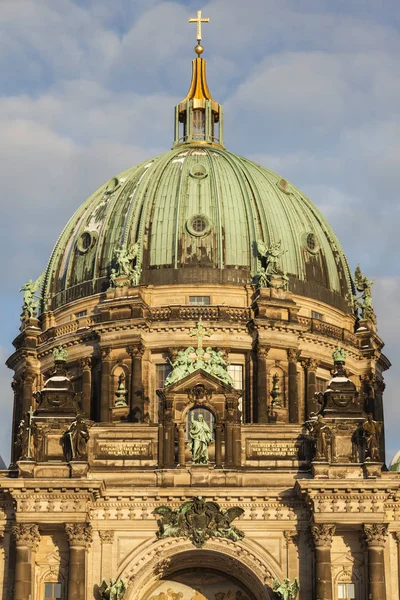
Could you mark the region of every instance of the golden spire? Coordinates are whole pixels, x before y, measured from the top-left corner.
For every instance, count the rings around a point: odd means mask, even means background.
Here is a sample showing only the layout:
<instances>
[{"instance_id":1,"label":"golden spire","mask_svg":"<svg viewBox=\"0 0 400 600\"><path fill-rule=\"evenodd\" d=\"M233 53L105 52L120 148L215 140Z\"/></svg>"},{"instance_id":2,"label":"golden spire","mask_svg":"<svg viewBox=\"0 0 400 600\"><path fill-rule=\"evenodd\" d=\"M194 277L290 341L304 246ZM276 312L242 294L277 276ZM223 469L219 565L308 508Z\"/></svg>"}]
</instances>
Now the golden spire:
<instances>
[{"instance_id":1,"label":"golden spire","mask_svg":"<svg viewBox=\"0 0 400 600\"><path fill-rule=\"evenodd\" d=\"M209 23L211 19L207 18L202 18L202 11L200 10L198 11L197 12L197 18L191 18L189 19L189 23L196 23L197 25L197 41L198 43L194 50L198 55L199 56L203 53L204 49L202 45L200 43L202 39L202 23Z\"/></svg>"}]
</instances>

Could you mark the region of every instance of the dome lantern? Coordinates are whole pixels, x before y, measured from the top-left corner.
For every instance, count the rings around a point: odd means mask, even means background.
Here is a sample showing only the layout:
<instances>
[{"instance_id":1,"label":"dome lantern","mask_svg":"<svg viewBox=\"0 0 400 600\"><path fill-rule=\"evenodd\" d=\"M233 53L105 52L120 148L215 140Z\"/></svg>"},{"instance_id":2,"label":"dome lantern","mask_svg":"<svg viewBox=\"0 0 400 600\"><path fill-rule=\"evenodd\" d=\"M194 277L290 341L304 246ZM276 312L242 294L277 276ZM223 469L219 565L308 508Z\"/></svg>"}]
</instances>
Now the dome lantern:
<instances>
[{"instance_id":1,"label":"dome lantern","mask_svg":"<svg viewBox=\"0 0 400 600\"><path fill-rule=\"evenodd\" d=\"M205 51L201 43L201 24L210 20L201 17L201 11L197 12L197 17L188 21L197 23L197 45L194 49L198 56L192 62L192 78L189 90L185 98L175 108L175 137L173 147L179 146L183 144L205 144L223 147L223 107L213 99L208 87L206 75L206 61L199 56Z\"/></svg>"}]
</instances>

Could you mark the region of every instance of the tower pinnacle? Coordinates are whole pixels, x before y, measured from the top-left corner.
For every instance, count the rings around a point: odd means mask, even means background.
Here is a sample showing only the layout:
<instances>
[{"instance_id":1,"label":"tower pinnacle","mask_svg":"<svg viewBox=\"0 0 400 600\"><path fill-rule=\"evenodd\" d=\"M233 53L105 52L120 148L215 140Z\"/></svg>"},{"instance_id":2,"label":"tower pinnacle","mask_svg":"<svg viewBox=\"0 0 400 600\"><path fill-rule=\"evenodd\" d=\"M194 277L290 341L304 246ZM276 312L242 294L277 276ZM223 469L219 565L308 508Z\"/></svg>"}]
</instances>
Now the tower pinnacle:
<instances>
[{"instance_id":1,"label":"tower pinnacle","mask_svg":"<svg viewBox=\"0 0 400 600\"><path fill-rule=\"evenodd\" d=\"M199 56L203 53L204 49L200 42L201 42L202 38L202 23L209 23L211 19L207 18L202 18L202 11L200 10L198 11L197 12L197 18L191 18L189 19L189 23L196 23L197 25L197 40L198 44L197 45L194 49L198 56Z\"/></svg>"}]
</instances>

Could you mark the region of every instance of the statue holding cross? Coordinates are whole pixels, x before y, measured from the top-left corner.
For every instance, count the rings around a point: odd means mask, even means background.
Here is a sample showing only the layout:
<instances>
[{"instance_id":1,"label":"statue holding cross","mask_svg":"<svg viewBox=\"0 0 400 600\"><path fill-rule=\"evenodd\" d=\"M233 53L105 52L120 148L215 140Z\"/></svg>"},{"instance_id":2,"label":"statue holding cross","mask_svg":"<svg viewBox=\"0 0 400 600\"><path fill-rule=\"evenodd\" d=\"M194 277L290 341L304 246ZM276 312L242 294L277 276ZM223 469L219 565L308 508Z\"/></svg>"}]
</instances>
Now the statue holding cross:
<instances>
[{"instance_id":1,"label":"statue holding cross","mask_svg":"<svg viewBox=\"0 0 400 600\"><path fill-rule=\"evenodd\" d=\"M207 331L204 327L202 323L202 319L201 316L197 324L197 327L193 329L190 333L190 336L196 336L198 345L197 349L199 350L203 350L203 338L211 336L211 333Z\"/></svg>"}]
</instances>

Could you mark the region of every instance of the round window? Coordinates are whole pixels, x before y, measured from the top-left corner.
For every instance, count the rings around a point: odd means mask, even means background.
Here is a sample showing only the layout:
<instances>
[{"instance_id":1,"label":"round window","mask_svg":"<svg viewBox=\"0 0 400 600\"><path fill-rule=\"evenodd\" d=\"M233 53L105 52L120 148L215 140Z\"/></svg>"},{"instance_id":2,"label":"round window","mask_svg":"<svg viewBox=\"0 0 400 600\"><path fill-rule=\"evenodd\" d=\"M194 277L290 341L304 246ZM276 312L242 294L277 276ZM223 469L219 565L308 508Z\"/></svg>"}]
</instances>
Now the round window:
<instances>
[{"instance_id":1,"label":"round window","mask_svg":"<svg viewBox=\"0 0 400 600\"><path fill-rule=\"evenodd\" d=\"M310 253L314 253L314 254L318 252L320 247L319 244L318 239L314 233L312 232L308 232L310 233L305 234L304 239L305 245L307 249Z\"/></svg>"},{"instance_id":2,"label":"round window","mask_svg":"<svg viewBox=\"0 0 400 600\"><path fill-rule=\"evenodd\" d=\"M87 252L93 247L96 242L97 238L97 233L95 232L86 231L82 233L77 242L77 250L83 254Z\"/></svg>"},{"instance_id":3,"label":"round window","mask_svg":"<svg viewBox=\"0 0 400 600\"><path fill-rule=\"evenodd\" d=\"M208 176L207 171L205 166L200 163L198 163L192 167L190 171L190 175L195 178L200 179L206 178Z\"/></svg>"},{"instance_id":4,"label":"round window","mask_svg":"<svg viewBox=\"0 0 400 600\"><path fill-rule=\"evenodd\" d=\"M211 226L209 219L204 215L196 215L192 217L187 221L187 228L190 234L199 237L207 235L209 233Z\"/></svg>"},{"instance_id":5,"label":"round window","mask_svg":"<svg viewBox=\"0 0 400 600\"><path fill-rule=\"evenodd\" d=\"M115 177L111 179L107 185L106 189L104 193L106 195L110 195L119 187L120 183L117 177Z\"/></svg>"},{"instance_id":6,"label":"round window","mask_svg":"<svg viewBox=\"0 0 400 600\"><path fill-rule=\"evenodd\" d=\"M283 192L288 195L291 193L290 186L288 182L285 179L281 178L277 183L278 188Z\"/></svg>"}]
</instances>

